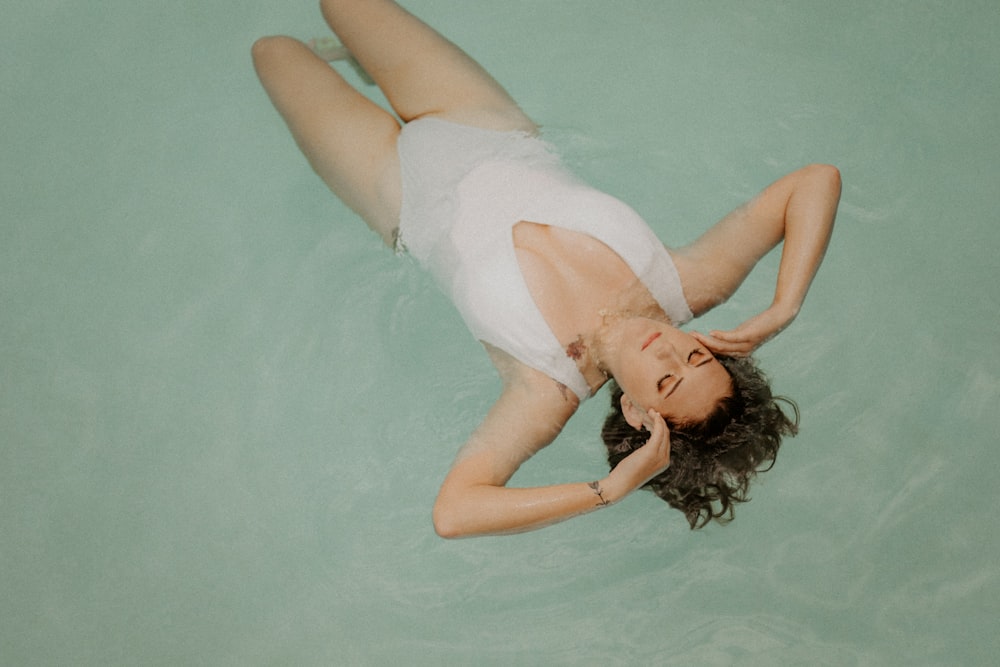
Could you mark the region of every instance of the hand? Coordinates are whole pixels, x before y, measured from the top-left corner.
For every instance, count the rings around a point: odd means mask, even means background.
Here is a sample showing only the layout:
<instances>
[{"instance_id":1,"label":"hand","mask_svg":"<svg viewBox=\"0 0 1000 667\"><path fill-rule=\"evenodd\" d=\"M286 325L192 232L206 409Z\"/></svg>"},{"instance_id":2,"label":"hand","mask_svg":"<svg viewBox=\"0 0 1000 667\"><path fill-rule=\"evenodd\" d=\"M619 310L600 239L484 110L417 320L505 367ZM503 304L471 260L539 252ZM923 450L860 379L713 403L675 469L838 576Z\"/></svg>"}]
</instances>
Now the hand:
<instances>
[{"instance_id":1,"label":"hand","mask_svg":"<svg viewBox=\"0 0 1000 667\"><path fill-rule=\"evenodd\" d=\"M614 503L619 500L668 468L670 461L670 446L669 429L661 415L650 408L643 420L643 425L651 434L649 440L641 447L622 460L602 483L609 500Z\"/></svg>"},{"instance_id":2,"label":"hand","mask_svg":"<svg viewBox=\"0 0 1000 667\"><path fill-rule=\"evenodd\" d=\"M738 357L749 355L752 351L778 334L794 320L796 312L775 306L771 307L729 331L711 330L708 335L697 332L691 332L692 336L715 354Z\"/></svg>"}]
</instances>

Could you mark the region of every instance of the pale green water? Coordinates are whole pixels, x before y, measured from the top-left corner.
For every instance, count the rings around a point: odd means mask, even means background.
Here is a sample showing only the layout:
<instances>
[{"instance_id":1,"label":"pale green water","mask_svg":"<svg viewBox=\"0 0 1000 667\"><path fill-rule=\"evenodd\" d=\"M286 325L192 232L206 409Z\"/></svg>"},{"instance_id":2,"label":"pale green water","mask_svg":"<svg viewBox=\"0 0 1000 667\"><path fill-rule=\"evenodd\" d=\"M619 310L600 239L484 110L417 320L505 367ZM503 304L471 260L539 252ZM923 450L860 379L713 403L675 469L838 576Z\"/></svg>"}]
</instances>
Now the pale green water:
<instances>
[{"instance_id":1,"label":"pale green water","mask_svg":"<svg viewBox=\"0 0 1000 667\"><path fill-rule=\"evenodd\" d=\"M611 509L543 531L511 538L443 542L429 527L430 502L455 450L491 401L497 386L487 361L426 276L384 250L314 179L255 80L247 52L255 36L279 31L305 37L323 32L314 3L74 2L45 0L5 10L0 30L0 549L0 661L5 665L634 665L992 665L995 660L999 589L995 443L1000 427L1000 387L997 189L1000 182L1000 8L993 2L600 2L584 0L461 3L414 0L407 5L468 48L505 82L585 177L636 206L666 240L681 243L774 178L808 161L830 161L841 167L846 185L839 223L827 260L797 324L761 354L778 390L799 400L805 424L731 526L690 534L680 515L643 494ZM514 478L519 485L593 478L605 469L597 431L606 400L592 400L560 440ZM767 299L773 261L709 324L733 325Z\"/></svg>"}]
</instances>

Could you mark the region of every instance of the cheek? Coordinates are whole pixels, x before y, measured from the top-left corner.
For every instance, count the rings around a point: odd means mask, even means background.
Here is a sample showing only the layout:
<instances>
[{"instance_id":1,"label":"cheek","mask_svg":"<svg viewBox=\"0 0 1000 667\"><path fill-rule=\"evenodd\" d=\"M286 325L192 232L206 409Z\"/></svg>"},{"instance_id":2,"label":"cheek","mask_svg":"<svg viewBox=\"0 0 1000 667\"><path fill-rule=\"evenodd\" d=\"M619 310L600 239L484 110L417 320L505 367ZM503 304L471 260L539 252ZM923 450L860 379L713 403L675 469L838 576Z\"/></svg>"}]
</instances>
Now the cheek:
<instances>
[{"instance_id":1,"label":"cheek","mask_svg":"<svg viewBox=\"0 0 1000 667\"><path fill-rule=\"evenodd\" d=\"M656 394L655 388L657 380L646 369L634 370L626 373L619 383L624 390L631 395L648 399Z\"/></svg>"}]
</instances>

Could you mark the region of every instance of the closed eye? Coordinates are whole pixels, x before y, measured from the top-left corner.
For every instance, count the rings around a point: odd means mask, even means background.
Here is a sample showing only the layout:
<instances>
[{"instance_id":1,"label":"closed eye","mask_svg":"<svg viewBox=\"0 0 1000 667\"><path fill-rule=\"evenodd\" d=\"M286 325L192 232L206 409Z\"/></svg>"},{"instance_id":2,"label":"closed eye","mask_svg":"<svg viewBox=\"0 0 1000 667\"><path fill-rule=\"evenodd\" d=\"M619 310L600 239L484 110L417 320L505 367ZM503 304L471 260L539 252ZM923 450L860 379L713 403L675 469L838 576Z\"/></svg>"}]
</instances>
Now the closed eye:
<instances>
[{"instance_id":1,"label":"closed eye","mask_svg":"<svg viewBox=\"0 0 1000 667\"><path fill-rule=\"evenodd\" d=\"M662 392L667 389L666 393L664 397L665 398L669 397L679 386L684 378L677 379L671 385L670 380L675 378L673 374L667 374L658 382L657 387L658 391Z\"/></svg>"},{"instance_id":2,"label":"closed eye","mask_svg":"<svg viewBox=\"0 0 1000 667\"><path fill-rule=\"evenodd\" d=\"M699 367L714 360L715 359L702 348L695 348L689 354L687 358L687 364L695 367ZM667 387L674 375L668 373L659 380L657 384L657 390L662 393L664 390L668 390L664 398L669 397L679 386L684 378L677 379L669 388Z\"/></svg>"},{"instance_id":3,"label":"closed eye","mask_svg":"<svg viewBox=\"0 0 1000 667\"><path fill-rule=\"evenodd\" d=\"M712 357L704 350L700 348L696 348L690 352L687 360L687 364L695 366L700 366L711 361Z\"/></svg>"}]
</instances>

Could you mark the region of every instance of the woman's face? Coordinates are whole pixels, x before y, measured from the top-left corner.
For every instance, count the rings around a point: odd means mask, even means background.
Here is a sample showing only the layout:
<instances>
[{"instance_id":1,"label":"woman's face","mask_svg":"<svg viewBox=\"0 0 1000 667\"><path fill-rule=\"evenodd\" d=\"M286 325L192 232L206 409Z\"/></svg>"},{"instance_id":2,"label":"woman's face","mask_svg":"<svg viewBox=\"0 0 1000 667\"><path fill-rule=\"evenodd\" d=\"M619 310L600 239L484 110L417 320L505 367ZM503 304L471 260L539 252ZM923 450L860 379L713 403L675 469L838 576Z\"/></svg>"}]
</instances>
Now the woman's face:
<instances>
[{"instance_id":1,"label":"woman's face","mask_svg":"<svg viewBox=\"0 0 1000 667\"><path fill-rule=\"evenodd\" d=\"M629 400L644 411L653 408L667 419L676 423L699 422L708 416L719 402L732 393L732 382L728 372L708 349L691 336L666 323L644 318L635 318L625 323L616 342L618 349L615 378Z\"/></svg>"}]
</instances>

